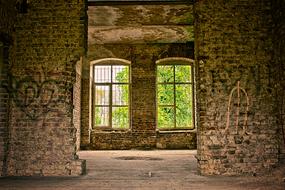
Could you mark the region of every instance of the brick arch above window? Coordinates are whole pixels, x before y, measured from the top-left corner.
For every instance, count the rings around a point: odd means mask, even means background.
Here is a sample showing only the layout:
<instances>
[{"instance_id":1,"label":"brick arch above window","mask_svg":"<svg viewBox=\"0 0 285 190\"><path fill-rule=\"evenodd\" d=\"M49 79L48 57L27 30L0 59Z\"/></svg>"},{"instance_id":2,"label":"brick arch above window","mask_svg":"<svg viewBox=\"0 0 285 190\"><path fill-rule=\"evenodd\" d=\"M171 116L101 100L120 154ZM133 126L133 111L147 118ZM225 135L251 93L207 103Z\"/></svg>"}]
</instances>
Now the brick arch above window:
<instances>
[{"instance_id":1,"label":"brick arch above window","mask_svg":"<svg viewBox=\"0 0 285 190\"><path fill-rule=\"evenodd\" d=\"M116 58L104 58L102 59L94 60L90 62L92 66L93 65L95 64L100 65L130 65L131 63L132 62L124 59Z\"/></svg>"},{"instance_id":2,"label":"brick arch above window","mask_svg":"<svg viewBox=\"0 0 285 190\"><path fill-rule=\"evenodd\" d=\"M170 57L166 58L160 59L156 61L156 64L173 64L171 65L176 64L190 64L190 65L194 64L195 61L193 59L181 57Z\"/></svg>"}]
</instances>

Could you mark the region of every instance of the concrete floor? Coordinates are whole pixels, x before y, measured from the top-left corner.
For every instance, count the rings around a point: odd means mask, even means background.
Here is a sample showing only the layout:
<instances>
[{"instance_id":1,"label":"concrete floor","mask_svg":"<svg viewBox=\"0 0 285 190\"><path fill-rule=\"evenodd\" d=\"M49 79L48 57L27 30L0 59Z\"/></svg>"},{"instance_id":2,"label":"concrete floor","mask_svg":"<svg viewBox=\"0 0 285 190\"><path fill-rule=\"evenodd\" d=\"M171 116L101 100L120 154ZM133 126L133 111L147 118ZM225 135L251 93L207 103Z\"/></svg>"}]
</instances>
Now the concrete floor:
<instances>
[{"instance_id":1,"label":"concrete floor","mask_svg":"<svg viewBox=\"0 0 285 190\"><path fill-rule=\"evenodd\" d=\"M24 177L0 178L0 190L8 189L15 190L19 189L24 190L31 190L35 189L44 190L78 190L126 189L177 190L185 189L198 190L220 190L224 189L233 190L285 190L285 184L284 180L285 170L284 164L280 166L273 171L263 176L232 177L216 176L201 176L197 174L196 167L196 160L194 157L197 151L183 150L176 151L172 150L138 151L83 151L79 153L81 159L87 159L87 175L78 177Z\"/></svg>"}]
</instances>

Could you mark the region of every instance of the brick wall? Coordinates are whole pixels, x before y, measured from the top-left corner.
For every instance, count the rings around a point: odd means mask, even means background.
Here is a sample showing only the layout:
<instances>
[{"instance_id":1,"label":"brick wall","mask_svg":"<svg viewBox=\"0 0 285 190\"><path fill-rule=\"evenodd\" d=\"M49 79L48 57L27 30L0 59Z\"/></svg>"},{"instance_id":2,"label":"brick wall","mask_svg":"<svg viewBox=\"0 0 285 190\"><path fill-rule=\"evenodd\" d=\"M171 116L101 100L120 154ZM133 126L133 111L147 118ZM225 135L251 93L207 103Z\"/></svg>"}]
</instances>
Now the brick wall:
<instances>
[{"instance_id":1,"label":"brick wall","mask_svg":"<svg viewBox=\"0 0 285 190\"><path fill-rule=\"evenodd\" d=\"M0 32L12 35L12 33L14 26L15 18L17 13L16 4L16 0L12 0L10 1L1 1L0 12L1 19L0 20Z\"/></svg>"},{"instance_id":2,"label":"brick wall","mask_svg":"<svg viewBox=\"0 0 285 190\"><path fill-rule=\"evenodd\" d=\"M76 80L75 64L84 55L85 39L85 30L84 26L85 18L85 9L83 1L72 1L64 0L53 2L38 0L28 1L28 5L26 10L20 12L17 16L15 26L15 33L10 56L11 68L9 71L11 82L9 86L9 93L11 98L9 130L10 136L9 150L7 160L7 175L12 176L23 176L38 175L42 176L69 175L80 175L84 170L84 161L78 159L76 152L76 130L73 124L73 96L72 87Z\"/></svg>"},{"instance_id":3,"label":"brick wall","mask_svg":"<svg viewBox=\"0 0 285 190\"><path fill-rule=\"evenodd\" d=\"M73 86L73 107L74 105L73 112L73 122L74 126L76 129L76 149L79 150L80 146L80 140L81 116L81 84L82 66L83 59L81 56L80 62L79 60L76 64L76 81Z\"/></svg>"},{"instance_id":4,"label":"brick wall","mask_svg":"<svg viewBox=\"0 0 285 190\"><path fill-rule=\"evenodd\" d=\"M278 162L278 144L275 106L273 73L271 73L273 44L272 33L271 1L216 1L201 1L195 3L196 26L195 35L195 52L197 68L197 92L199 117L198 118L198 166L201 174L221 174L226 175L251 174L266 170Z\"/></svg>"},{"instance_id":5,"label":"brick wall","mask_svg":"<svg viewBox=\"0 0 285 190\"><path fill-rule=\"evenodd\" d=\"M5 89L1 88L0 95L0 103L1 107L0 118L0 127L1 125L0 132L0 164L1 174L0 176L2 176L2 170L4 163L4 156L6 153L4 150L6 139L5 141L5 137L7 136L5 126L7 126L7 110L3 110L2 112L2 109L6 109L7 105L7 103L5 103L5 95L7 95L7 92L6 94ZM4 58L3 52L4 48L3 49L4 44L1 40L0 42L0 77L1 83L7 77L3 76L2 76L4 64L3 58Z\"/></svg>"},{"instance_id":6,"label":"brick wall","mask_svg":"<svg viewBox=\"0 0 285 190\"><path fill-rule=\"evenodd\" d=\"M133 148L145 150L156 148L159 149L196 149L197 144L196 143L196 132L194 131L184 132L186 131L169 131L151 132L147 133L142 131L133 132L131 131L100 131L92 130L91 135L91 141L88 149L99 150L122 150L133 149Z\"/></svg>"},{"instance_id":7,"label":"brick wall","mask_svg":"<svg viewBox=\"0 0 285 190\"><path fill-rule=\"evenodd\" d=\"M8 128L9 118L9 94L6 87L9 81L8 77L9 59L8 61L9 55L9 47L10 39L8 39L6 35L5 36L1 36L0 43L0 169L2 169L0 172L0 176L6 174L7 155L8 151L9 141L9 132Z\"/></svg>"},{"instance_id":8,"label":"brick wall","mask_svg":"<svg viewBox=\"0 0 285 190\"><path fill-rule=\"evenodd\" d=\"M90 84L90 71L89 66L90 68L89 61L88 63L87 61L83 63L82 74L82 78L81 85L82 83L81 90L82 95L81 98L81 135L80 142L81 149L86 149L90 142L90 121L89 123L90 111L89 103L90 97L89 95L90 91L89 92Z\"/></svg>"},{"instance_id":9,"label":"brick wall","mask_svg":"<svg viewBox=\"0 0 285 190\"><path fill-rule=\"evenodd\" d=\"M8 63L7 49L8 50L7 44L0 40L0 176L5 175L6 165L5 161L6 162L8 139L7 140L8 134L8 121L9 97L8 93L3 85L8 83L8 79L7 73Z\"/></svg>"},{"instance_id":10,"label":"brick wall","mask_svg":"<svg viewBox=\"0 0 285 190\"><path fill-rule=\"evenodd\" d=\"M9 101L9 95L6 87L8 83L8 72L7 72L9 65L9 48L11 44L13 32L14 23L16 14L15 1L7 1L1 2L0 11L0 18L1 16L0 23L0 176L6 175L6 170L8 145L9 141L8 136L8 125L9 117L8 119Z\"/></svg>"},{"instance_id":11,"label":"brick wall","mask_svg":"<svg viewBox=\"0 0 285 190\"><path fill-rule=\"evenodd\" d=\"M277 95L276 99L277 109L276 111L277 115L277 119L279 128L280 140L279 144L280 148L280 158L285 160L285 47L284 49L285 43L285 23L284 19L285 15L284 8L285 10L285 1L279 0L272 2L272 10L274 31L273 36L273 45L274 49L273 56L274 63L273 64L275 68L273 71L274 72L275 86L275 94Z\"/></svg>"}]
</instances>

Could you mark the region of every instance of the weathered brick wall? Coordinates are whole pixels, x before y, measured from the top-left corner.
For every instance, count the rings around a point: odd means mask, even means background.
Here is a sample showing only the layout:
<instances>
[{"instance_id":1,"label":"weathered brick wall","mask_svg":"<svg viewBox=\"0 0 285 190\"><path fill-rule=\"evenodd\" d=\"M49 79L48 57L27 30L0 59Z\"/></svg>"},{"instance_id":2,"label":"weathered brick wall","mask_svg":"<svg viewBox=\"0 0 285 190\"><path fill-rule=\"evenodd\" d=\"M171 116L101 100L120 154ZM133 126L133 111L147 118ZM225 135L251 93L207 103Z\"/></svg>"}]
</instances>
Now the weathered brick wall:
<instances>
[{"instance_id":1,"label":"weathered brick wall","mask_svg":"<svg viewBox=\"0 0 285 190\"><path fill-rule=\"evenodd\" d=\"M82 72L81 91L81 132L80 145L81 149L86 149L90 142L90 120L89 122L90 114L90 109L89 104L90 98L89 93L90 95L90 71L89 66L90 68L90 63L86 61L84 61L83 64Z\"/></svg>"},{"instance_id":2,"label":"weathered brick wall","mask_svg":"<svg viewBox=\"0 0 285 190\"><path fill-rule=\"evenodd\" d=\"M81 121L81 85L82 65L83 59L81 56L81 58L76 64L76 80L73 86L73 107L74 105L73 112L73 122L74 126L76 129L76 149L79 150L80 146L80 139L81 131L80 133Z\"/></svg>"},{"instance_id":3,"label":"weathered brick wall","mask_svg":"<svg viewBox=\"0 0 285 190\"><path fill-rule=\"evenodd\" d=\"M66 175L80 175L84 170L84 162L78 159L76 152L76 132L73 122L73 103L72 88L76 78L75 66L77 62L84 53L85 40L84 39L85 32L84 23L85 10L83 1L75 1L63 0L51 2L40 0L32 0L28 2L27 10L17 15L15 30L14 40L10 55L11 69L8 71L11 83L7 87L11 98L9 130L10 136L9 149L7 161L7 175L12 176L20 176L41 175L45 176Z\"/></svg>"},{"instance_id":4,"label":"weathered brick wall","mask_svg":"<svg viewBox=\"0 0 285 190\"><path fill-rule=\"evenodd\" d=\"M146 150L155 148L160 149L196 149L197 144L196 141L196 131L191 131L187 132L183 131L174 131L168 132L164 131L156 132L149 132L149 133L141 131L133 132L129 130L125 131L105 131L91 130L91 138L89 146L86 148L93 150L120 150L137 149L141 149Z\"/></svg>"},{"instance_id":5,"label":"weathered brick wall","mask_svg":"<svg viewBox=\"0 0 285 190\"><path fill-rule=\"evenodd\" d=\"M85 148L90 142L90 137L89 112L89 93L90 79L89 81L90 75L90 68L89 70L90 65L89 61L87 59L83 59L82 66L81 85L81 117L80 136L80 145L81 149L85 149ZM86 6L86 11L85 13L86 15L84 24L85 28L85 39L84 37L86 48L86 52L87 54L88 38L88 17L87 12L88 6Z\"/></svg>"},{"instance_id":6,"label":"weathered brick wall","mask_svg":"<svg viewBox=\"0 0 285 190\"><path fill-rule=\"evenodd\" d=\"M129 130L125 131L104 131L93 128L93 130L89 131L90 124L89 95L90 84L88 79L90 70L87 64L83 67L86 79L83 80L82 119L82 148L101 149L124 149L139 148L146 149L158 147L161 148L195 148L196 140L192 137L196 135L196 131L185 131L180 133L166 134L161 134L156 131L156 68L155 61L167 57L187 57L193 58L193 43L188 43L193 41L193 5L115 5L113 6L91 6L88 10L89 17L88 46L88 60L91 61L106 58L116 58L125 59L131 61L131 125ZM89 133L90 135L90 145L89 142Z\"/></svg>"},{"instance_id":7,"label":"weathered brick wall","mask_svg":"<svg viewBox=\"0 0 285 190\"><path fill-rule=\"evenodd\" d=\"M14 26L15 18L17 13L16 6L16 0L7 1L1 0L0 5L0 18L1 16L0 23L0 32L12 35L12 33Z\"/></svg>"},{"instance_id":8,"label":"weathered brick wall","mask_svg":"<svg viewBox=\"0 0 285 190\"><path fill-rule=\"evenodd\" d=\"M94 150L126 150L135 148L138 149L151 149L155 148L160 149L196 149L197 144L196 141L196 131L191 131L187 132L183 131L163 131L165 132L160 131L154 132L152 131L148 133L141 131L133 132L129 130L125 131L106 131L92 130L91 135L91 139L90 144L87 148Z\"/></svg>"},{"instance_id":9,"label":"weathered brick wall","mask_svg":"<svg viewBox=\"0 0 285 190\"><path fill-rule=\"evenodd\" d=\"M5 96L9 95L8 94L3 87L0 87L0 103L1 107L0 112L0 170L1 168L0 176L2 176L2 171L4 163L4 159L6 152L4 147L5 147L7 132L7 109L7 102L8 96L5 100ZM1 40L0 43L0 79L1 83L8 77L4 75L4 70L3 72L4 66L4 44Z\"/></svg>"},{"instance_id":10,"label":"weathered brick wall","mask_svg":"<svg viewBox=\"0 0 285 190\"><path fill-rule=\"evenodd\" d=\"M196 134L196 132L186 132L176 131L168 132L170 131L165 131L163 132L158 132L157 135L156 148L161 149L196 149L197 145Z\"/></svg>"},{"instance_id":11,"label":"weathered brick wall","mask_svg":"<svg viewBox=\"0 0 285 190\"><path fill-rule=\"evenodd\" d=\"M4 39L0 39L0 170L0 176L5 175L6 171L6 165L8 146L8 135L9 137L8 130L8 124L9 120L8 116L9 106L9 95L4 85L8 83L8 76L7 72L9 64L8 59L8 50L9 48L6 40Z\"/></svg>"},{"instance_id":12,"label":"weathered brick wall","mask_svg":"<svg viewBox=\"0 0 285 190\"><path fill-rule=\"evenodd\" d=\"M9 48L11 44L13 32L14 23L16 15L15 1L0 1L0 18L1 16L0 23L0 176L6 175L6 169L8 145L8 124L9 118L8 120L9 100L9 95L5 87L8 82L8 75L7 71L9 66Z\"/></svg>"},{"instance_id":13,"label":"weathered brick wall","mask_svg":"<svg viewBox=\"0 0 285 190\"><path fill-rule=\"evenodd\" d=\"M260 1L256 0L250 1L221 1L202 0L195 3L196 27L195 34L195 55L198 68L197 77L197 92L199 117L198 118L198 166L201 174L216 174L231 175L260 172L278 163L278 141L275 106L273 73L271 73L272 61L272 32L271 1Z\"/></svg>"},{"instance_id":14,"label":"weathered brick wall","mask_svg":"<svg viewBox=\"0 0 285 190\"><path fill-rule=\"evenodd\" d=\"M277 0L272 2L272 10L274 31L273 36L273 45L274 49L273 56L273 66L274 64L273 74L275 81L275 94L277 95L276 100L277 108L276 110L279 129L280 139L279 143L280 149L280 158L285 160L285 47L285 19L284 21L285 13L284 11L285 7L285 2L281 0Z\"/></svg>"}]
</instances>

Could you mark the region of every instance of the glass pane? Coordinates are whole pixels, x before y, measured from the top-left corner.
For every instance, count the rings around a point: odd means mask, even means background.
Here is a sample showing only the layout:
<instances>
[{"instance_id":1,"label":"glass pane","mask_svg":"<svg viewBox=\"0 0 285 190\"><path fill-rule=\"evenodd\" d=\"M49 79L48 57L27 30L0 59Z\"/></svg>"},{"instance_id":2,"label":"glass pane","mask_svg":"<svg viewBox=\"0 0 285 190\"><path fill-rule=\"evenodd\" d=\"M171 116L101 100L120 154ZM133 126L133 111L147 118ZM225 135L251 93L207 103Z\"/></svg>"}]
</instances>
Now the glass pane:
<instances>
[{"instance_id":1,"label":"glass pane","mask_svg":"<svg viewBox=\"0 0 285 190\"><path fill-rule=\"evenodd\" d=\"M94 68L94 81L97 83L106 83L111 82L111 66L95 65Z\"/></svg>"},{"instance_id":2,"label":"glass pane","mask_svg":"<svg viewBox=\"0 0 285 190\"><path fill-rule=\"evenodd\" d=\"M174 126L174 111L173 107L159 107L158 110L158 128L173 128Z\"/></svg>"},{"instance_id":3,"label":"glass pane","mask_svg":"<svg viewBox=\"0 0 285 190\"><path fill-rule=\"evenodd\" d=\"M113 128L129 128L129 111L128 107L113 107L112 110L113 108L112 115L112 122Z\"/></svg>"},{"instance_id":4,"label":"glass pane","mask_svg":"<svg viewBox=\"0 0 285 190\"><path fill-rule=\"evenodd\" d=\"M109 86L95 86L95 105L109 105L109 95L110 91Z\"/></svg>"},{"instance_id":5,"label":"glass pane","mask_svg":"<svg viewBox=\"0 0 285 190\"><path fill-rule=\"evenodd\" d=\"M119 65L114 65L113 68L113 82L120 83L128 83L129 81L129 66Z\"/></svg>"},{"instance_id":6,"label":"glass pane","mask_svg":"<svg viewBox=\"0 0 285 190\"><path fill-rule=\"evenodd\" d=\"M171 83L170 85L158 85L158 104L161 105L174 105L174 87Z\"/></svg>"},{"instance_id":7,"label":"glass pane","mask_svg":"<svg viewBox=\"0 0 285 190\"><path fill-rule=\"evenodd\" d=\"M175 68L175 82L191 82L191 66L189 65L176 65Z\"/></svg>"},{"instance_id":8,"label":"glass pane","mask_svg":"<svg viewBox=\"0 0 285 190\"><path fill-rule=\"evenodd\" d=\"M185 85L176 85L176 127L181 127L185 128L187 127L191 128L193 127L192 116L192 110L193 112L192 105L192 89L191 85L187 85L189 84Z\"/></svg>"},{"instance_id":9,"label":"glass pane","mask_svg":"<svg viewBox=\"0 0 285 190\"><path fill-rule=\"evenodd\" d=\"M159 83L174 82L174 69L173 71L174 66L172 65L159 65L157 68L157 75L158 79L157 77Z\"/></svg>"},{"instance_id":10,"label":"glass pane","mask_svg":"<svg viewBox=\"0 0 285 190\"><path fill-rule=\"evenodd\" d=\"M112 104L115 105L128 105L129 91L129 85L113 85L112 88L112 94L113 92L112 97L113 95L112 100L113 101Z\"/></svg>"},{"instance_id":11,"label":"glass pane","mask_svg":"<svg viewBox=\"0 0 285 190\"><path fill-rule=\"evenodd\" d=\"M95 116L94 118L94 122L95 126L109 126L109 107L94 107Z\"/></svg>"}]
</instances>

